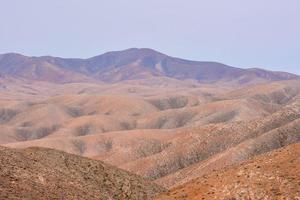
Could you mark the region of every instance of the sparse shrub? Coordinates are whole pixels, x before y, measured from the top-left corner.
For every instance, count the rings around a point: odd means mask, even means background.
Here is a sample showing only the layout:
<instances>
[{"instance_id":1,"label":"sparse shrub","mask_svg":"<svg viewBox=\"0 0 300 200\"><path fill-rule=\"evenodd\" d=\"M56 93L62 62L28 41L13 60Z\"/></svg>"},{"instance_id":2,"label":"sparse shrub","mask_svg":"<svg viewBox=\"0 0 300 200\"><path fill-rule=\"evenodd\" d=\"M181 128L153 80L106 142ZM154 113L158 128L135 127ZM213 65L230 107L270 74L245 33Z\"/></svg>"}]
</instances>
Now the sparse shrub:
<instances>
[{"instance_id":1,"label":"sparse shrub","mask_svg":"<svg viewBox=\"0 0 300 200\"><path fill-rule=\"evenodd\" d=\"M176 97L171 97L164 99L160 99L150 100L150 104L151 103L160 110L174 109L178 108L182 108L186 106L189 102L189 101L188 97L182 96L174 96Z\"/></svg>"},{"instance_id":2,"label":"sparse shrub","mask_svg":"<svg viewBox=\"0 0 300 200\"><path fill-rule=\"evenodd\" d=\"M129 122L122 122L120 123L121 129L126 130L130 130L134 128Z\"/></svg>"},{"instance_id":3,"label":"sparse shrub","mask_svg":"<svg viewBox=\"0 0 300 200\"><path fill-rule=\"evenodd\" d=\"M86 145L83 141L76 139L75 139L72 141L73 145L73 146L75 150L76 151L80 154L83 154L86 150L87 149Z\"/></svg>"},{"instance_id":4,"label":"sparse shrub","mask_svg":"<svg viewBox=\"0 0 300 200\"><path fill-rule=\"evenodd\" d=\"M67 112L70 116L75 117L79 117L83 115L84 115L84 113L82 109L77 107L69 107L68 109L67 107Z\"/></svg>"},{"instance_id":5,"label":"sparse shrub","mask_svg":"<svg viewBox=\"0 0 300 200\"><path fill-rule=\"evenodd\" d=\"M140 144L137 150L137 151L141 158L142 157L147 157L147 156L162 152L165 149L171 145L170 143L163 143L158 140L152 139L150 140L143 140L139 141Z\"/></svg>"},{"instance_id":6,"label":"sparse shrub","mask_svg":"<svg viewBox=\"0 0 300 200\"><path fill-rule=\"evenodd\" d=\"M39 139L43 138L58 130L61 127L58 125L52 125L54 126L46 127L42 127L35 130L29 129L31 128L24 127L16 129L15 134L18 141L23 141Z\"/></svg>"},{"instance_id":7,"label":"sparse shrub","mask_svg":"<svg viewBox=\"0 0 300 200\"><path fill-rule=\"evenodd\" d=\"M32 123L30 122L23 122L21 125L21 127L28 127L32 126Z\"/></svg>"},{"instance_id":8,"label":"sparse shrub","mask_svg":"<svg viewBox=\"0 0 300 200\"><path fill-rule=\"evenodd\" d=\"M238 114L237 111L233 111L235 110L227 112L221 113L217 113L216 116L212 116L212 118L208 120L208 123L220 123L227 122L233 119L234 119L234 117Z\"/></svg>"},{"instance_id":9,"label":"sparse shrub","mask_svg":"<svg viewBox=\"0 0 300 200\"><path fill-rule=\"evenodd\" d=\"M98 150L106 152L111 150L113 146L113 144L112 140L104 140L106 141L100 142L97 144Z\"/></svg>"},{"instance_id":10,"label":"sparse shrub","mask_svg":"<svg viewBox=\"0 0 300 200\"><path fill-rule=\"evenodd\" d=\"M91 127L88 125L83 125L85 126L80 126L76 128L75 133L76 136L83 136L87 135L91 133Z\"/></svg>"},{"instance_id":11,"label":"sparse shrub","mask_svg":"<svg viewBox=\"0 0 300 200\"><path fill-rule=\"evenodd\" d=\"M4 123L9 121L15 116L18 114L18 111L11 109L2 108L1 110L0 108L0 123Z\"/></svg>"}]
</instances>

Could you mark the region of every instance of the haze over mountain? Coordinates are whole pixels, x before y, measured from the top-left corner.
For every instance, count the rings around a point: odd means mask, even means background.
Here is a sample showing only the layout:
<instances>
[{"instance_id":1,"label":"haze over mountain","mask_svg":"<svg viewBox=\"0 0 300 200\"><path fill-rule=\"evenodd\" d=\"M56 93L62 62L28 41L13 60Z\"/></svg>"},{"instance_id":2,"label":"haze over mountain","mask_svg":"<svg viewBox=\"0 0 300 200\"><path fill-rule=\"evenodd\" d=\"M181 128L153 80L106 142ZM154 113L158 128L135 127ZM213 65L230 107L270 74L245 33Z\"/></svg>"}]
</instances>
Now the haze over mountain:
<instances>
[{"instance_id":1,"label":"haze over mountain","mask_svg":"<svg viewBox=\"0 0 300 200\"><path fill-rule=\"evenodd\" d=\"M297 75L283 72L275 72L259 69L241 69L214 62L208 62L190 61L171 57L155 51L151 49L141 49L133 48L122 51L109 52L104 54L87 59L68 59L48 56L38 57L29 57L18 54L4 54L0 55L0 70L2 74L29 79L63 83L96 80L108 82L117 82L121 81L153 77L168 77L182 80L193 79L205 83L211 83L223 81L226 82L235 82L242 84L292 79L299 78Z\"/></svg>"}]
</instances>

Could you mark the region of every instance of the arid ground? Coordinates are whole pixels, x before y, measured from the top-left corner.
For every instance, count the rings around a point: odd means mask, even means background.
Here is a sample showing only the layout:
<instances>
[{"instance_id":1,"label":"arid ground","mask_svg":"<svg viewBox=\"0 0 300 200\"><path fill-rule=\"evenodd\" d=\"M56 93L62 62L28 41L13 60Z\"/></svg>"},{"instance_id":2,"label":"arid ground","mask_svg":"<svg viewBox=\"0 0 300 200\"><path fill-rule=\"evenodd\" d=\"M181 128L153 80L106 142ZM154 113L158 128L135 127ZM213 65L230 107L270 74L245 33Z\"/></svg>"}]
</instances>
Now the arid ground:
<instances>
[{"instance_id":1,"label":"arid ground","mask_svg":"<svg viewBox=\"0 0 300 200\"><path fill-rule=\"evenodd\" d=\"M31 199L35 197L42 199L151 199L157 196L162 199L300 199L300 148L300 76L283 72L275 72L259 69L241 69L213 62L199 62L170 57L150 49L130 49L125 51L111 52L88 59L67 59L52 57L29 57L17 54L0 54L0 146L0 199Z\"/></svg>"}]
</instances>

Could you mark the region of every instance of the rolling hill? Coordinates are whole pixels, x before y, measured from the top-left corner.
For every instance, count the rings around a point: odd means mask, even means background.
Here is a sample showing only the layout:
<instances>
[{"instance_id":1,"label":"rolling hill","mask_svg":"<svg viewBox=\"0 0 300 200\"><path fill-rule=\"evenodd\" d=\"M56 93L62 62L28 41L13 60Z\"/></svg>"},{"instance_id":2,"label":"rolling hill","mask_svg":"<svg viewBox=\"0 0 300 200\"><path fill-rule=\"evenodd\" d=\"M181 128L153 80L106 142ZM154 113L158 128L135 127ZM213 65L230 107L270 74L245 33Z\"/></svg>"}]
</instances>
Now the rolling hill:
<instances>
[{"instance_id":1,"label":"rolling hill","mask_svg":"<svg viewBox=\"0 0 300 200\"><path fill-rule=\"evenodd\" d=\"M233 89L230 93L226 91L207 102L191 96L187 98L180 96L167 98L162 96L160 100L156 94L152 97L109 95L76 95L52 97L37 103L26 105L25 109L20 106L12 105L12 107L21 107L18 113L2 125L4 131L2 141L5 146L21 148L35 146L53 148L103 161L156 181L156 183L168 188L184 183L199 176L210 173L214 170L220 170L224 167L236 164L263 153L300 141L300 105L300 85L298 81L280 82L248 86L243 89Z\"/></svg>"}]
</instances>

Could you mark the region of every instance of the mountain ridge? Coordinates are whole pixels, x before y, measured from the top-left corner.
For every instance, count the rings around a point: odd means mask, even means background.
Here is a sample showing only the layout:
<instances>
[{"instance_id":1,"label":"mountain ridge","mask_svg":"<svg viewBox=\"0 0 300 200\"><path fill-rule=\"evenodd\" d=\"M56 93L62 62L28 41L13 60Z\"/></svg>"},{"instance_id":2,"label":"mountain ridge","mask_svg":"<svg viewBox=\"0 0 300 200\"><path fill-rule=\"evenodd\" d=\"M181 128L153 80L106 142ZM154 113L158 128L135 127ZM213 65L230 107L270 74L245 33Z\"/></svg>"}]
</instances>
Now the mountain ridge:
<instances>
[{"instance_id":1,"label":"mountain ridge","mask_svg":"<svg viewBox=\"0 0 300 200\"><path fill-rule=\"evenodd\" d=\"M167 77L182 80L193 79L204 83L227 82L233 82L239 84L247 84L282 80L299 79L298 75L285 72L275 72L257 68L243 69L223 64L218 62L208 61L194 61L173 57L156 51L152 49L144 48L132 48L120 51L113 51L85 59L77 58L64 58L49 56L31 57L16 53L0 54L0 69L2 74L17 77L35 80L64 83L73 82L96 81L102 81L111 83L129 80L144 79L151 77Z\"/></svg>"}]
</instances>

